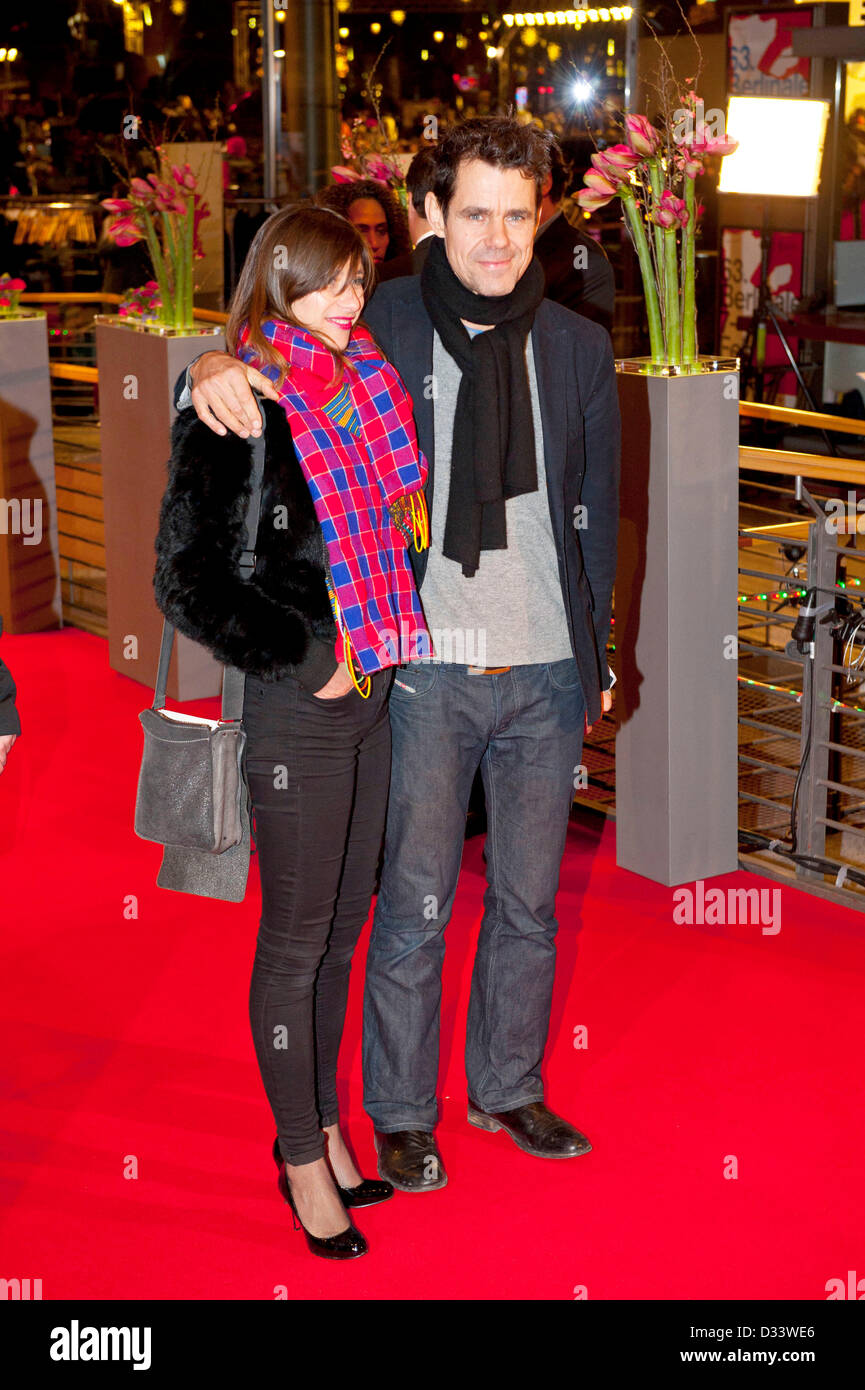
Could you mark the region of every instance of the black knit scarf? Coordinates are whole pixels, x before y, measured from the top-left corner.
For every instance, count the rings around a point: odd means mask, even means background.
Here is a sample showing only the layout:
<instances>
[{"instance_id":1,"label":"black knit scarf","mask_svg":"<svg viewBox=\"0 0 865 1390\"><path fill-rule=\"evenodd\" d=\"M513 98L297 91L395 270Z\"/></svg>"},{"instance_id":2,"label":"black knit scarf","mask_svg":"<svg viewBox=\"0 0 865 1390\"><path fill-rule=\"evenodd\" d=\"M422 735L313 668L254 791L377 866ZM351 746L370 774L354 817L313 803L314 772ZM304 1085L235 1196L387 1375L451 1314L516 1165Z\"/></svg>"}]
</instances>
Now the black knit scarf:
<instances>
[{"instance_id":1,"label":"black knit scarf","mask_svg":"<svg viewBox=\"0 0 865 1390\"><path fill-rule=\"evenodd\" d=\"M544 294L545 277L538 261L533 259L509 295L486 296L472 292L458 278L447 260L443 239L434 236L421 275L421 293L426 308L443 345L462 372L454 419L449 496L442 550L446 557L460 563L467 578L477 573L481 550L507 548L505 500L538 489L531 400L525 357L526 343L536 309ZM461 321L495 326L471 337Z\"/></svg>"}]
</instances>

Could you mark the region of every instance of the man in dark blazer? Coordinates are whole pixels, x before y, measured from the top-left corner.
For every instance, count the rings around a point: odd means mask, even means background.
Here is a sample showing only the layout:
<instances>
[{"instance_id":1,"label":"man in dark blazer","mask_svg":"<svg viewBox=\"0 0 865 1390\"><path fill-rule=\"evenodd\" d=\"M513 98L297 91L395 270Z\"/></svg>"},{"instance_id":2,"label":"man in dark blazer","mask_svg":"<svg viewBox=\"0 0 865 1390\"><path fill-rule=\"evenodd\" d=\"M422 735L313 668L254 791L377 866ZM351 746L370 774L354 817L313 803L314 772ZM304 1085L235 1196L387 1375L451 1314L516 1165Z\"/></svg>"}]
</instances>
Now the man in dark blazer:
<instances>
[{"instance_id":1,"label":"man in dark blazer","mask_svg":"<svg viewBox=\"0 0 865 1390\"><path fill-rule=\"evenodd\" d=\"M549 1027L555 959L555 902L584 730L610 705L612 679L605 658L616 564L620 425L611 341L603 328L543 297L543 276L532 255L543 183L549 171L549 136L507 118L476 118L451 129L437 147L435 179L425 207L435 235L422 276L394 280L378 287L363 316L413 398L420 447L428 461L429 549L411 556L433 646L432 655L401 652L390 699L393 752L383 871L367 961L363 1048L365 1108L373 1121L381 1175L405 1192L433 1191L448 1181L436 1140L440 993L445 931L457 889L469 792L477 768L482 769L489 811L488 883L473 972L466 1041L469 1122L486 1131L504 1130L526 1154L562 1160L589 1152L589 1140L545 1104L541 1068ZM261 425L244 365L212 352L190 366L192 405L212 430L249 434Z\"/></svg>"},{"instance_id":2,"label":"man in dark blazer","mask_svg":"<svg viewBox=\"0 0 865 1390\"><path fill-rule=\"evenodd\" d=\"M20 719L15 705L16 689L11 673L5 664L0 658L0 774L4 769L8 754L16 738L21 732ZM2 618L0 618L0 633L2 633Z\"/></svg>"},{"instance_id":3,"label":"man in dark blazer","mask_svg":"<svg viewBox=\"0 0 865 1390\"><path fill-rule=\"evenodd\" d=\"M613 268L599 243L587 233L569 223L560 207L568 178L559 144L554 143L551 148L551 168L544 185L540 223L535 238L535 253L544 269L547 297L582 315L599 323L611 333L614 313L615 279Z\"/></svg>"},{"instance_id":4,"label":"man in dark blazer","mask_svg":"<svg viewBox=\"0 0 865 1390\"><path fill-rule=\"evenodd\" d=\"M408 197L408 220L413 249L377 267L377 280L379 284L388 280L420 273L425 262L433 232L426 218L425 211L426 196L431 187L432 172L434 165L434 150L427 141L414 157L406 173L406 186Z\"/></svg>"}]
</instances>

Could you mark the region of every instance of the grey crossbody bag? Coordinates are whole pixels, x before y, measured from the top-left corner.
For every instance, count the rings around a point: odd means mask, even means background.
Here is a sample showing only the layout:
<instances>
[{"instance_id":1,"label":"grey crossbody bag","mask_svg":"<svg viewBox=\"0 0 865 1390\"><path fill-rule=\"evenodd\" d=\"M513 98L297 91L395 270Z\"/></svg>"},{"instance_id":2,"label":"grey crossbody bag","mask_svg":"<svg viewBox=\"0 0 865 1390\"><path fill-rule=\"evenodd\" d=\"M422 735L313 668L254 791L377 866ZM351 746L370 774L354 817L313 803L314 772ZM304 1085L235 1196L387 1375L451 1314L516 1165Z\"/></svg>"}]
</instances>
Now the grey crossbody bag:
<instances>
[{"instance_id":1,"label":"grey crossbody bag","mask_svg":"<svg viewBox=\"0 0 865 1390\"><path fill-rule=\"evenodd\" d=\"M175 628L166 618L163 628L153 705L138 715L145 738L135 806L134 829L139 837L164 845L163 863L157 879L158 886L239 902L245 894L250 848L250 802L244 772L245 732L242 725L245 673L229 665L223 667L221 718L217 721L201 719L165 709L167 679L175 636ZM264 433L252 442L251 492L245 522L245 546L238 565L245 580L254 573L264 462Z\"/></svg>"}]
</instances>

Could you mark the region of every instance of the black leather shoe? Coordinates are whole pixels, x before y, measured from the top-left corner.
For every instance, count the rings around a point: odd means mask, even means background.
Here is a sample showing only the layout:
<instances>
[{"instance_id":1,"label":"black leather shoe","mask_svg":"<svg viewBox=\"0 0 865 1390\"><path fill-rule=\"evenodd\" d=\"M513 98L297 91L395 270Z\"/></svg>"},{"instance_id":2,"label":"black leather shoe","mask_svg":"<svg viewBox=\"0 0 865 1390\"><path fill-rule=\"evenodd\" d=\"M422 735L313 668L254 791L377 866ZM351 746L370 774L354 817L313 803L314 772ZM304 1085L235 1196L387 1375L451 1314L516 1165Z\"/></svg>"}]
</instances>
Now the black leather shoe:
<instances>
[{"instance_id":1,"label":"black leather shoe","mask_svg":"<svg viewBox=\"0 0 865 1390\"><path fill-rule=\"evenodd\" d=\"M386 1201L394 1195L394 1188L390 1183L365 1179L361 1183L350 1188L345 1188L336 1183L344 1207L366 1207ZM272 1153L278 1168L283 1164L277 1136L274 1142Z\"/></svg>"},{"instance_id":2,"label":"black leather shoe","mask_svg":"<svg viewBox=\"0 0 865 1390\"><path fill-rule=\"evenodd\" d=\"M447 1182L447 1176L432 1131L414 1130L402 1130L391 1133L375 1132L374 1140L378 1156L378 1169L380 1176L402 1192L412 1193L433 1191L444 1187Z\"/></svg>"},{"instance_id":3,"label":"black leather shoe","mask_svg":"<svg viewBox=\"0 0 865 1390\"><path fill-rule=\"evenodd\" d=\"M483 1111L469 1100L468 1121L479 1128L492 1132L504 1129L521 1150L533 1156L561 1159L583 1155L591 1151L591 1144L581 1132L553 1112L540 1100L507 1111L491 1113Z\"/></svg>"},{"instance_id":4,"label":"black leather shoe","mask_svg":"<svg viewBox=\"0 0 865 1390\"><path fill-rule=\"evenodd\" d=\"M316 1237L305 1228L299 1218L286 1173L284 1163L281 1164L278 1182L278 1188L284 1200L291 1208L295 1229L302 1229L310 1251L314 1254L327 1259L343 1261L358 1258L368 1252L368 1246L364 1237L351 1222L346 1229L331 1237Z\"/></svg>"}]
</instances>

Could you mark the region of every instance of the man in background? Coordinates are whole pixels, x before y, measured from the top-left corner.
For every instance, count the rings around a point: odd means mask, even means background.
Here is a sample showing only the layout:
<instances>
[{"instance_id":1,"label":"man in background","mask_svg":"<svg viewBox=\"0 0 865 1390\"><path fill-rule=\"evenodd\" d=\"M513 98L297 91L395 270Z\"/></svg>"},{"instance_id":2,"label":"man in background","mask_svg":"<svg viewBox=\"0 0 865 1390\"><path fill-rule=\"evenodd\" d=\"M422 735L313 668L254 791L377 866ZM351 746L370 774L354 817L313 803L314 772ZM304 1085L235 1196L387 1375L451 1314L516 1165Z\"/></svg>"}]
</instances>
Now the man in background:
<instances>
[{"instance_id":1,"label":"man in background","mask_svg":"<svg viewBox=\"0 0 865 1390\"><path fill-rule=\"evenodd\" d=\"M406 184L408 196L407 212L409 231L413 249L396 257L378 268L378 282L400 277L419 274L423 267L433 233L424 211L426 195L430 191L433 162L433 148L428 141L413 158L406 174Z\"/></svg>"},{"instance_id":2,"label":"man in background","mask_svg":"<svg viewBox=\"0 0 865 1390\"><path fill-rule=\"evenodd\" d=\"M8 754L16 738L21 732L20 720L15 705L16 687L9 670L0 658L0 774L4 769ZM2 633L2 618L0 618L0 633Z\"/></svg>"},{"instance_id":3,"label":"man in background","mask_svg":"<svg viewBox=\"0 0 865 1390\"><path fill-rule=\"evenodd\" d=\"M539 227L535 237L535 254L544 269L546 297L583 316L599 323L611 333L613 322L615 287L614 271L604 251L595 239L568 221L561 208L567 181L567 172L560 147L554 141L551 145L551 168L544 185Z\"/></svg>"}]
</instances>

